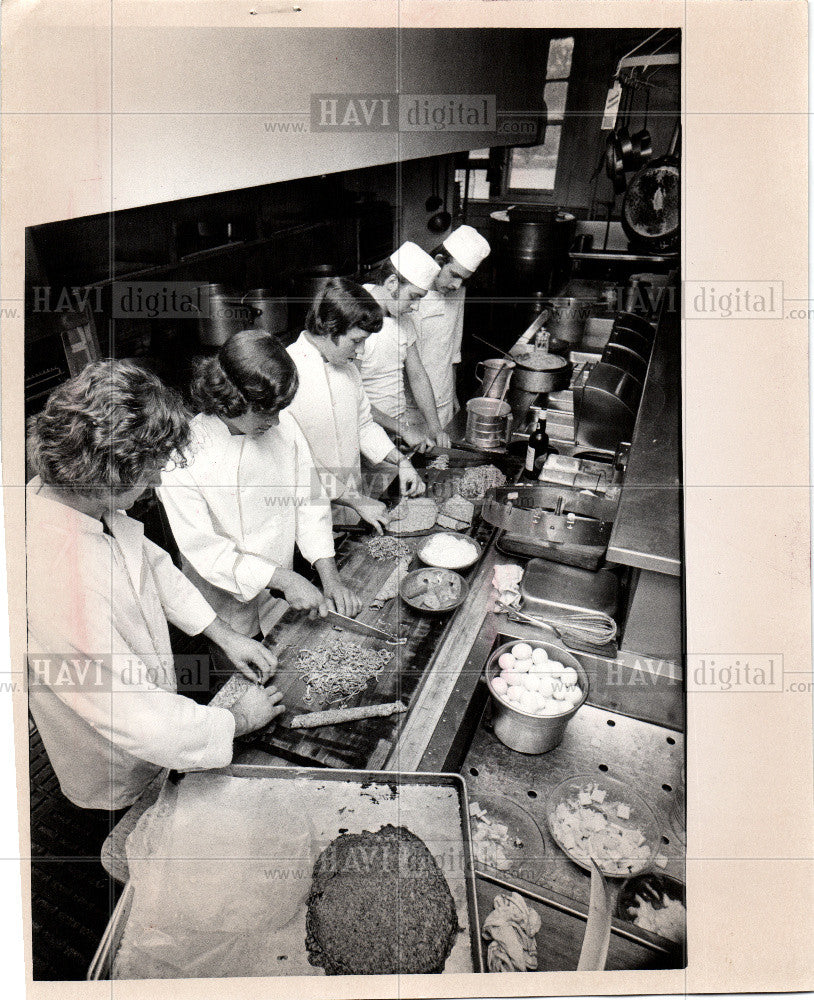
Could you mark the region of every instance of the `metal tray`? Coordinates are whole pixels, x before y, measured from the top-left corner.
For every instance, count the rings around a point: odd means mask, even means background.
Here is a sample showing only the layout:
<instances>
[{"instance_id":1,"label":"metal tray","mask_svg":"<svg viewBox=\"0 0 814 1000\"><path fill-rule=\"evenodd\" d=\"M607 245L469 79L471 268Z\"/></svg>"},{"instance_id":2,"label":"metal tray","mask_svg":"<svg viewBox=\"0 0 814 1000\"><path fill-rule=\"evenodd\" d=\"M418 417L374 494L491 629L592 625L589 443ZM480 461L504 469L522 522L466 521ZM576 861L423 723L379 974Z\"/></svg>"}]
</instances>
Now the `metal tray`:
<instances>
[{"instance_id":1,"label":"metal tray","mask_svg":"<svg viewBox=\"0 0 814 1000\"><path fill-rule=\"evenodd\" d=\"M521 585L523 608L530 613L549 612L600 612L614 617L617 612L619 599L619 582L617 576L609 569L603 568L593 572L582 568L553 563L540 559L531 559L527 565Z\"/></svg>"},{"instance_id":2,"label":"metal tray","mask_svg":"<svg viewBox=\"0 0 814 1000\"><path fill-rule=\"evenodd\" d=\"M469 823L468 797L465 782L460 775L452 773L403 773L399 772L297 767L277 767L262 765L232 765L209 773L247 779L258 778L283 780L306 779L321 783L330 782L359 782L365 784L382 783L390 786L417 785L454 789L458 800L459 830L463 851L468 923L473 971L484 972L481 946L474 858ZM115 956L125 930L134 896L134 887L128 882L111 918L89 967L87 980L110 979ZM444 831L446 835L452 836L454 831Z\"/></svg>"}]
</instances>

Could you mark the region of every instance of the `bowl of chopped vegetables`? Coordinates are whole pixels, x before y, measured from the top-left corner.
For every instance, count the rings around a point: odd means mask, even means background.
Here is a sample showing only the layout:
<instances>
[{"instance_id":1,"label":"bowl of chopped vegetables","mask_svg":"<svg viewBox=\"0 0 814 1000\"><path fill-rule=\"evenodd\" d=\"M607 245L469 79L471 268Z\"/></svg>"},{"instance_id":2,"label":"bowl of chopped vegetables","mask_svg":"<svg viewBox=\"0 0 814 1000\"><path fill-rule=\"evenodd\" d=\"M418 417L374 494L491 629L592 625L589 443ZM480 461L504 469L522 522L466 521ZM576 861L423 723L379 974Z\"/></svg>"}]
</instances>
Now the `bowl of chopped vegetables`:
<instances>
[{"instance_id":1,"label":"bowl of chopped vegetables","mask_svg":"<svg viewBox=\"0 0 814 1000\"><path fill-rule=\"evenodd\" d=\"M547 800L546 820L553 839L569 858L582 868L590 871L592 856L603 875L614 878L626 878L637 875L651 868L658 852L661 837L660 829L653 812L641 796L625 783L605 775L581 774L565 779L552 790Z\"/></svg>"},{"instance_id":2,"label":"bowl of chopped vegetables","mask_svg":"<svg viewBox=\"0 0 814 1000\"><path fill-rule=\"evenodd\" d=\"M402 580L399 588L400 596L410 607L417 611L437 614L450 612L462 604L468 594L468 584L458 573L448 569L438 568L425 568L410 572Z\"/></svg>"}]
</instances>

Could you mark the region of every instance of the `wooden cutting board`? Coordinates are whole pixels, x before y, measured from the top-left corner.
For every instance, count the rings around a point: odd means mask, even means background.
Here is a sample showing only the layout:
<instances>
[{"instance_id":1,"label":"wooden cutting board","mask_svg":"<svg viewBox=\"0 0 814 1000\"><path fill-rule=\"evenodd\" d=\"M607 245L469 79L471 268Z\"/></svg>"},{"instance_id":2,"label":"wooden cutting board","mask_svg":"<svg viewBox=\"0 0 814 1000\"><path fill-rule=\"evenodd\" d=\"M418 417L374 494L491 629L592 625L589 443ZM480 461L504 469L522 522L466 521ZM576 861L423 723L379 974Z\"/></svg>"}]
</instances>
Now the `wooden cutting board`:
<instances>
[{"instance_id":1,"label":"wooden cutting board","mask_svg":"<svg viewBox=\"0 0 814 1000\"><path fill-rule=\"evenodd\" d=\"M369 605L397 563L397 559L373 560L362 540L350 539L344 543L340 566L343 579L361 595L366 607L358 617L360 621L406 637L407 643L401 646L391 646L350 629L339 630L322 620L311 621L307 616L288 609L269 635L268 643L280 661L274 683L281 689L287 710L270 732L259 731L247 739L246 744L261 747L268 752L332 767L364 768L382 764L408 714L367 719L341 725L305 730L292 730L285 723L294 716L327 707L315 699L307 702L305 685L297 668L300 649L314 649L337 640L357 644L366 649L389 649L393 655L378 678L369 682L366 688L343 704L349 707L402 700L409 708L422 682L435 650L454 616L419 615L397 597L387 602L381 610L370 609Z\"/></svg>"}]
</instances>

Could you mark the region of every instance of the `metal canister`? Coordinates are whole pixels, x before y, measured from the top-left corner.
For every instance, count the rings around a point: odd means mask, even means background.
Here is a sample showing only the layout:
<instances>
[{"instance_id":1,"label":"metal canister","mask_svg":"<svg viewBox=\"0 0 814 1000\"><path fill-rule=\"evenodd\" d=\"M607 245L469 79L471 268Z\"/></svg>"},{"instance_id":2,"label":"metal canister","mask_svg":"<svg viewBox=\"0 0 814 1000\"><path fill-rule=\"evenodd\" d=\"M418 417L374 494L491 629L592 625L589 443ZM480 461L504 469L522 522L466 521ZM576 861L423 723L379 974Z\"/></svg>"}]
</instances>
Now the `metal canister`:
<instances>
[{"instance_id":1,"label":"metal canister","mask_svg":"<svg viewBox=\"0 0 814 1000\"><path fill-rule=\"evenodd\" d=\"M580 701L575 705L568 704L561 714L543 716L532 714L512 705L495 692L491 684L500 671L498 660L502 654L510 651L520 640L514 640L495 649L486 664L486 678L491 697L492 722L495 736L510 749L527 754L540 754L550 751L561 743L569 721L587 700L589 689L588 675L579 661L560 646L548 642L532 641L531 646L543 648L551 659L573 668L577 672L579 686L582 692Z\"/></svg>"},{"instance_id":2,"label":"metal canister","mask_svg":"<svg viewBox=\"0 0 814 1000\"><path fill-rule=\"evenodd\" d=\"M490 450L507 447L511 441L513 420L511 408L507 402L487 397L476 397L467 402L466 442L475 447Z\"/></svg>"}]
</instances>

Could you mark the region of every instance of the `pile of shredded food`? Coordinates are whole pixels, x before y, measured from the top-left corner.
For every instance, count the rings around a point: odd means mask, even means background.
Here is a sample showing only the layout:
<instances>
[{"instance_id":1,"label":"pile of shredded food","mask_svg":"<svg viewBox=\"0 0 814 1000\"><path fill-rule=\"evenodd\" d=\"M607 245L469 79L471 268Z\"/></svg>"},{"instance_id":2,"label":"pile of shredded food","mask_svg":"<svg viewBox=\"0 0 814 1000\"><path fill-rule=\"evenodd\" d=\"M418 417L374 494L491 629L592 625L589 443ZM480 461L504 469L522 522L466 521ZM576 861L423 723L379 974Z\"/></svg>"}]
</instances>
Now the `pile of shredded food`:
<instances>
[{"instance_id":1,"label":"pile of shredded food","mask_svg":"<svg viewBox=\"0 0 814 1000\"><path fill-rule=\"evenodd\" d=\"M486 465L467 468L456 485L457 493L462 497L469 500L481 500L490 488L503 486L506 482L506 478L500 470L492 465Z\"/></svg>"},{"instance_id":2,"label":"pile of shredded food","mask_svg":"<svg viewBox=\"0 0 814 1000\"><path fill-rule=\"evenodd\" d=\"M322 704L341 704L362 690L370 679L379 676L388 662L392 659L393 653L386 650L367 649L356 643L336 641L313 649L301 649L298 654L297 669L306 686L305 700L310 702L315 698Z\"/></svg>"},{"instance_id":3,"label":"pile of shredded food","mask_svg":"<svg viewBox=\"0 0 814 1000\"><path fill-rule=\"evenodd\" d=\"M376 535L366 540L366 546L371 556L377 560L396 558L403 559L412 557L415 550L415 543L410 541L390 536L382 536Z\"/></svg>"}]
</instances>

